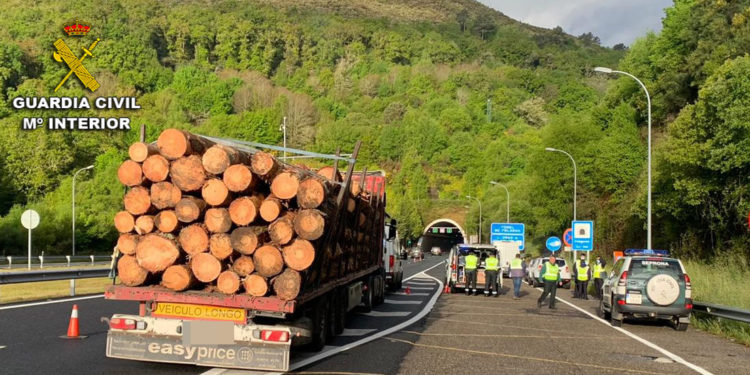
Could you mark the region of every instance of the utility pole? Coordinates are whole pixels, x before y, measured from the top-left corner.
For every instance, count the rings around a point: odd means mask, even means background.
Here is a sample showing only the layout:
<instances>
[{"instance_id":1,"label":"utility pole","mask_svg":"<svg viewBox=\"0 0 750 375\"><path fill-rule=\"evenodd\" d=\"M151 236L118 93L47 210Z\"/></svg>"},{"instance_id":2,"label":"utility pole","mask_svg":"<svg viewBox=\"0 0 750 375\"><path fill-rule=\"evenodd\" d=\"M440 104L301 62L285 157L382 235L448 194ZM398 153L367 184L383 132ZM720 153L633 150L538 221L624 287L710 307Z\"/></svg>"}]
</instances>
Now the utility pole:
<instances>
[{"instance_id":1,"label":"utility pole","mask_svg":"<svg viewBox=\"0 0 750 375\"><path fill-rule=\"evenodd\" d=\"M283 155L285 160L287 156L286 147L287 149L287 144L286 140L287 136L286 133L287 127L286 122L287 118L288 117L284 116L282 126L281 124L280 129L283 133L283 144L284 150Z\"/></svg>"}]
</instances>

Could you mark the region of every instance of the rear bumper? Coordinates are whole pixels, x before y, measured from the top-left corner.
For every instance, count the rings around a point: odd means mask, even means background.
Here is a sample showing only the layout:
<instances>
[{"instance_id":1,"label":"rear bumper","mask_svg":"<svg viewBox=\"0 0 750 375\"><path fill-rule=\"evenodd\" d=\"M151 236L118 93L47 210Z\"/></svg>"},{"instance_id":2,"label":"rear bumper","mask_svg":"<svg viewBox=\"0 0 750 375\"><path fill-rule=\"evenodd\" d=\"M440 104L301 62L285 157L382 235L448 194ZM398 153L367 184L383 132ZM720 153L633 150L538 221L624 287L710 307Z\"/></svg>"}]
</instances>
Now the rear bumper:
<instances>
[{"instance_id":1,"label":"rear bumper","mask_svg":"<svg viewBox=\"0 0 750 375\"><path fill-rule=\"evenodd\" d=\"M666 307L631 304L619 305L617 301L624 300L624 298L616 297L615 300L615 304L617 304L617 311L624 314L639 318L670 318L675 316L682 317L686 317L690 315L692 311L692 309L685 308L684 306L670 306Z\"/></svg>"}]
</instances>

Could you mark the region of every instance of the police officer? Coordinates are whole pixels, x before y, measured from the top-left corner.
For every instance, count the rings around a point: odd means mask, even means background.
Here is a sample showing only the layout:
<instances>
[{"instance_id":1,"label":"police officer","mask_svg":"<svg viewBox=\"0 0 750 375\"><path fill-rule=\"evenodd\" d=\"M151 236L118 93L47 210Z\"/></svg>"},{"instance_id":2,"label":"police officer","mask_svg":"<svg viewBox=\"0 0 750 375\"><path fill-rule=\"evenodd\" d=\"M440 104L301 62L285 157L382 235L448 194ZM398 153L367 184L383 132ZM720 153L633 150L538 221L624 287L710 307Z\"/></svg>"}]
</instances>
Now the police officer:
<instances>
[{"instance_id":1,"label":"police officer","mask_svg":"<svg viewBox=\"0 0 750 375\"><path fill-rule=\"evenodd\" d=\"M485 285L484 292L485 296L490 297L490 291L494 297L498 297L498 279L499 261L495 254L491 253L485 261Z\"/></svg>"},{"instance_id":2,"label":"police officer","mask_svg":"<svg viewBox=\"0 0 750 375\"><path fill-rule=\"evenodd\" d=\"M466 285L465 290L467 295L471 293L476 294L477 290L476 288L477 278L477 267L479 259L476 255L474 250L470 250L468 255L465 258L465 265L464 267L466 279Z\"/></svg>"},{"instance_id":3,"label":"police officer","mask_svg":"<svg viewBox=\"0 0 750 375\"><path fill-rule=\"evenodd\" d=\"M588 286L588 282L591 277L591 271L589 265L584 261L586 260L581 260L579 264L576 279L576 291L579 299L580 298L588 301L588 294L587 290Z\"/></svg>"},{"instance_id":4,"label":"police officer","mask_svg":"<svg viewBox=\"0 0 750 375\"><path fill-rule=\"evenodd\" d=\"M578 285L579 283L577 276L578 276L580 265L581 267L581 262L585 262L586 257L582 252L579 259L575 261L575 263L573 269L572 280L576 283L575 287L573 291L573 298L583 298L583 296L579 294L580 286Z\"/></svg>"},{"instance_id":5,"label":"police officer","mask_svg":"<svg viewBox=\"0 0 750 375\"><path fill-rule=\"evenodd\" d=\"M513 299L520 299L520 289L522 280L525 275L526 267L525 261L524 263L519 254L516 254L515 258L511 260L509 268L509 276L513 279L514 294Z\"/></svg>"},{"instance_id":6,"label":"police officer","mask_svg":"<svg viewBox=\"0 0 750 375\"><path fill-rule=\"evenodd\" d=\"M600 258L602 256L597 256L595 263L593 267L593 275L595 286L595 293L597 298L601 300L603 298L602 291L603 283L603 279L605 275L605 268L606 262Z\"/></svg>"},{"instance_id":7,"label":"police officer","mask_svg":"<svg viewBox=\"0 0 750 375\"><path fill-rule=\"evenodd\" d=\"M549 309L555 309L556 293L557 286L561 279L559 266L557 265L555 255L549 257L549 261L544 264L540 273L539 282L544 284L544 290L537 302L537 305L540 309L542 304L548 295L550 296Z\"/></svg>"}]
</instances>

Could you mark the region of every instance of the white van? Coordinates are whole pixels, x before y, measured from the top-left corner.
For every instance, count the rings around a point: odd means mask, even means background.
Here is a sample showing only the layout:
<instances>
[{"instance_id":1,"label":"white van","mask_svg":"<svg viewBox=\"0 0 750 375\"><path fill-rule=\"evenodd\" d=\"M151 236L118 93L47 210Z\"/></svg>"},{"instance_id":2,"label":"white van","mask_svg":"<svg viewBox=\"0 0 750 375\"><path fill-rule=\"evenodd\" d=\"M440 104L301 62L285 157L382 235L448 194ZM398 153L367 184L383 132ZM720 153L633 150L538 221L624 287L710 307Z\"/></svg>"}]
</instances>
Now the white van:
<instances>
[{"instance_id":1,"label":"white van","mask_svg":"<svg viewBox=\"0 0 750 375\"><path fill-rule=\"evenodd\" d=\"M504 277L508 277L509 273L510 265L511 260L515 258L517 254L520 254L519 246L517 242L511 241L496 241L492 243L498 251L498 255L499 263L501 267Z\"/></svg>"}]
</instances>

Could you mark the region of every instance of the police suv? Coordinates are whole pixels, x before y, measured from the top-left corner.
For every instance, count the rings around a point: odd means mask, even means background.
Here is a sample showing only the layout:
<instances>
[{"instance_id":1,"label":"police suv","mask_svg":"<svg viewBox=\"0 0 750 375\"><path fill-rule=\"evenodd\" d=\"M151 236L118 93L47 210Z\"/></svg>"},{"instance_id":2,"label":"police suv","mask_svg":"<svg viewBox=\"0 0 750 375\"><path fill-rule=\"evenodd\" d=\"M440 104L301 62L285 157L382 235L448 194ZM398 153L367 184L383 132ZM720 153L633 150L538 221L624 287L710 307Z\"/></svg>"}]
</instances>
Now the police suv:
<instances>
[{"instance_id":1,"label":"police suv","mask_svg":"<svg viewBox=\"0 0 750 375\"><path fill-rule=\"evenodd\" d=\"M676 330L683 331L687 329L693 306L691 294L691 282L680 260L669 257L668 251L658 250L649 250L629 249L624 251L624 256L615 263L612 270L604 281L603 286L603 297L599 309L600 316L611 321L612 326L621 326L624 318L639 318L666 319L670 320Z\"/></svg>"}]
</instances>

